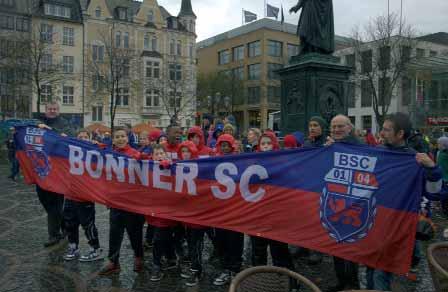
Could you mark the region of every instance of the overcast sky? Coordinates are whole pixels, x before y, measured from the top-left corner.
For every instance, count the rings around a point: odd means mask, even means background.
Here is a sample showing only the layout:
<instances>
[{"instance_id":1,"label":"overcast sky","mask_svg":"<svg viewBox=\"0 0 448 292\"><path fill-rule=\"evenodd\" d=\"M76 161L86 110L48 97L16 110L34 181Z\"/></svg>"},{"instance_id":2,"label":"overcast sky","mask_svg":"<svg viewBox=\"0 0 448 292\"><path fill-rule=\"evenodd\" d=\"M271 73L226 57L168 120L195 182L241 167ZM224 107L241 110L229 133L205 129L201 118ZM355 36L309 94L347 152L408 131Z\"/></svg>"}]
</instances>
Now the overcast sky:
<instances>
[{"instance_id":1,"label":"overcast sky","mask_svg":"<svg viewBox=\"0 0 448 292\"><path fill-rule=\"evenodd\" d=\"M197 16L197 27L198 41L205 39L226 31L241 26L242 22L242 9L248 10L257 14L258 18L262 18L264 14L264 0L191 0L194 12ZM448 32L448 0L403 0L403 14L407 21L413 25L419 33L425 34L437 32L441 31ZM387 0L333 0L335 19L335 30L336 34L346 36L350 35L352 28L357 25L362 25L372 17L387 13ZM299 15L289 14L288 10L298 2L297 0L267 0L269 4L280 7L283 3L285 14L285 21L291 23L297 24ZM173 15L177 15L180 9L181 0L158 0L159 5L163 6ZM400 12L400 0L390 0L390 11Z\"/></svg>"}]
</instances>

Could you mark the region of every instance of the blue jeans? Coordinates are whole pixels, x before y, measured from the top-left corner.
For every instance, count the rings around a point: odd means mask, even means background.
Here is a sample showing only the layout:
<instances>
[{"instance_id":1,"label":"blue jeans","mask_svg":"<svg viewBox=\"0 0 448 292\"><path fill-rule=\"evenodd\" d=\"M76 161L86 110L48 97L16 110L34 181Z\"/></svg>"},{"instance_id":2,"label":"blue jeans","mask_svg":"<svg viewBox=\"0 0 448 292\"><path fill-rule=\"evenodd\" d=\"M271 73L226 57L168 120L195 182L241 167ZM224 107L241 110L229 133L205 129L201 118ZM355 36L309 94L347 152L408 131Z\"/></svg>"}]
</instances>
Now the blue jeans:
<instances>
[{"instance_id":1,"label":"blue jeans","mask_svg":"<svg viewBox=\"0 0 448 292\"><path fill-rule=\"evenodd\" d=\"M10 177L14 179L19 173L19 162L17 158L13 157L10 161L10 168L11 172Z\"/></svg>"},{"instance_id":2,"label":"blue jeans","mask_svg":"<svg viewBox=\"0 0 448 292\"><path fill-rule=\"evenodd\" d=\"M371 268L368 267L367 270L366 274L367 280L367 289L372 290L387 291L391 291L391 285L393 277L393 274L388 272Z\"/></svg>"}]
</instances>

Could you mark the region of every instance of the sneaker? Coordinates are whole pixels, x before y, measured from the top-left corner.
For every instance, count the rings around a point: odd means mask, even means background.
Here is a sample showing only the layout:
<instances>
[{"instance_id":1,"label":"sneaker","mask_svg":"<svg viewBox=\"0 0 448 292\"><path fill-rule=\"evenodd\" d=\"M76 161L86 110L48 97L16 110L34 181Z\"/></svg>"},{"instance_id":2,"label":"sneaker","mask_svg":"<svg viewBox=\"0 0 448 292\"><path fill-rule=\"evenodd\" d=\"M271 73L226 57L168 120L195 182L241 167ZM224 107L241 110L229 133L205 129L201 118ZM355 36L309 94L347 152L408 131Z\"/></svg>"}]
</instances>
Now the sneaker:
<instances>
[{"instance_id":1,"label":"sneaker","mask_svg":"<svg viewBox=\"0 0 448 292\"><path fill-rule=\"evenodd\" d=\"M138 273L138 272L142 272L144 268L143 263L143 259L140 257L135 257L134 262L134 271Z\"/></svg>"},{"instance_id":2,"label":"sneaker","mask_svg":"<svg viewBox=\"0 0 448 292\"><path fill-rule=\"evenodd\" d=\"M176 260L169 260L162 266L162 270L167 271L165 270L170 270L174 269L178 267L177 262Z\"/></svg>"},{"instance_id":3,"label":"sneaker","mask_svg":"<svg viewBox=\"0 0 448 292\"><path fill-rule=\"evenodd\" d=\"M162 271L158 269L154 270L153 270L151 274L150 281L155 282L160 281L163 277L164 275Z\"/></svg>"},{"instance_id":4,"label":"sneaker","mask_svg":"<svg viewBox=\"0 0 448 292\"><path fill-rule=\"evenodd\" d=\"M102 255L102 251L103 251L101 248L95 249L92 248L87 254L81 256L79 260L81 262L89 262L103 259Z\"/></svg>"},{"instance_id":5,"label":"sneaker","mask_svg":"<svg viewBox=\"0 0 448 292\"><path fill-rule=\"evenodd\" d=\"M229 271L226 271L222 273L214 280L213 285L218 286L226 285L227 284L231 282L232 276L233 273Z\"/></svg>"},{"instance_id":6,"label":"sneaker","mask_svg":"<svg viewBox=\"0 0 448 292\"><path fill-rule=\"evenodd\" d=\"M121 269L120 265L109 261L99 272L98 274L101 275L105 276L108 275L118 273L122 270Z\"/></svg>"},{"instance_id":7,"label":"sneaker","mask_svg":"<svg viewBox=\"0 0 448 292\"><path fill-rule=\"evenodd\" d=\"M69 244L69 246L67 252L63 257L64 260L67 261L71 261L76 259L79 258L80 254L78 247L77 248L76 244Z\"/></svg>"},{"instance_id":8,"label":"sneaker","mask_svg":"<svg viewBox=\"0 0 448 292\"><path fill-rule=\"evenodd\" d=\"M198 285L199 282L201 278L201 273L197 272L192 272L191 277L186 281L185 285L189 287L193 287L197 285Z\"/></svg>"}]
</instances>

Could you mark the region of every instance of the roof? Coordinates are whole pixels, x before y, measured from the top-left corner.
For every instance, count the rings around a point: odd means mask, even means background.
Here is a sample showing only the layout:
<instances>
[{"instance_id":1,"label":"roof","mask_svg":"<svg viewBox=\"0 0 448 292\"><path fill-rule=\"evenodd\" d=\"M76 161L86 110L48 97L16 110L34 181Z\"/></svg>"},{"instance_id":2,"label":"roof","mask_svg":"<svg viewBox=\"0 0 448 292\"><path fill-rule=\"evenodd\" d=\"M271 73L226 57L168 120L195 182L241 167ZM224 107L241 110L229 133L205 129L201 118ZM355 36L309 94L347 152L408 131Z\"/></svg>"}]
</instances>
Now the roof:
<instances>
[{"instance_id":1,"label":"roof","mask_svg":"<svg viewBox=\"0 0 448 292\"><path fill-rule=\"evenodd\" d=\"M32 14L42 17L54 19L58 19L66 21L69 19L67 18L50 15L45 15L44 10L44 4L52 4L65 6L71 8L71 15L70 20L78 22L82 22L82 17L80 4L79 0L44 0L40 1L38 0L34 0L35 8Z\"/></svg>"},{"instance_id":2,"label":"roof","mask_svg":"<svg viewBox=\"0 0 448 292\"><path fill-rule=\"evenodd\" d=\"M30 15L32 10L32 4L33 4L32 0L15 0L12 6L7 6L5 5L1 7L1 12L4 13L8 13L21 14Z\"/></svg>"},{"instance_id":3,"label":"roof","mask_svg":"<svg viewBox=\"0 0 448 292\"><path fill-rule=\"evenodd\" d=\"M196 18L196 16L193 11L191 3L191 0L182 0L181 9L179 13L178 17L185 16L191 16L195 18Z\"/></svg>"},{"instance_id":4,"label":"roof","mask_svg":"<svg viewBox=\"0 0 448 292\"><path fill-rule=\"evenodd\" d=\"M165 19L171 16L171 15L163 6L159 6L161 14L163 19Z\"/></svg>"},{"instance_id":5,"label":"roof","mask_svg":"<svg viewBox=\"0 0 448 292\"><path fill-rule=\"evenodd\" d=\"M291 34L296 34L297 30L297 25L286 23L280 24L282 22L267 18L263 18L223 33L219 34L215 36L204 40L197 43L198 49L203 48L211 46L219 42L234 38L255 31L262 29L267 29L274 30ZM350 39L345 37L335 35L335 42L337 47L345 47L350 46Z\"/></svg>"},{"instance_id":6,"label":"roof","mask_svg":"<svg viewBox=\"0 0 448 292\"><path fill-rule=\"evenodd\" d=\"M448 33L446 32L439 32L437 33L430 34L416 38L423 41L431 42L434 43L448 46Z\"/></svg>"},{"instance_id":7,"label":"roof","mask_svg":"<svg viewBox=\"0 0 448 292\"><path fill-rule=\"evenodd\" d=\"M434 56L436 57L431 57L415 59L411 61L408 65L408 69L415 71L430 71L433 73L447 73L448 71L448 56Z\"/></svg>"}]
</instances>

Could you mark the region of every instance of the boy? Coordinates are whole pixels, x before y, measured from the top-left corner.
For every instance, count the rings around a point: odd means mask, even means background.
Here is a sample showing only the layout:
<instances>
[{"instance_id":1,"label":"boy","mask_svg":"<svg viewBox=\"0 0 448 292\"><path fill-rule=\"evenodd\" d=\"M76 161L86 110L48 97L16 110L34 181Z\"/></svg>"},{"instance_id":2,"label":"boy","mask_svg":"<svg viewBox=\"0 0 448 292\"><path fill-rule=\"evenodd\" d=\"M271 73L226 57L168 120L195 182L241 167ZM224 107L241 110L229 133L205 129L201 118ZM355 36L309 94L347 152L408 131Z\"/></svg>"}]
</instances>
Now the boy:
<instances>
[{"instance_id":1,"label":"boy","mask_svg":"<svg viewBox=\"0 0 448 292\"><path fill-rule=\"evenodd\" d=\"M108 255L109 261L102 269L99 273L99 275L107 275L120 272L119 256L124 234L124 230L126 229L134 252L134 271L139 272L143 271L143 232L144 216L142 215L113 208L110 208L110 220L109 243L109 251ZM142 155L128 144L128 134L126 129L122 127L115 127L113 132L112 141L114 151L138 160Z\"/></svg>"},{"instance_id":2,"label":"boy","mask_svg":"<svg viewBox=\"0 0 448 292\"><path fill-rule=\"evenodd\" d=\"M205 140L203 132L201 128L197 126L194 126L188 130L188 133L187 138L194 143L197 149L198 153L198 158L207 158L211 156L212 156L213 152L211 148L207 147L205 144Z\"/></svg>"},{"instance_id":3,"label":"boy","mask_svg":"<svg viewBox=\"0 0 448 292\"><path fill-rule=\"evenodd\" d=\"M97 229L95 225L95 204L91 202L73 200L66 197L64 204L64 208L63 213L65 225L65 230L67 234L69 244L67 253L63 257L64 260L69 261L75 260L79 258L79 262L88 262L101 259L102 250L100 247ZM80 257L79 247L78 249L79 241L79 224L83 227L86 237L91 248L87 254ZM83 129L77 132L77 138L84 141L91 142L88 131Z\"/></svg>"},{"instance_id":4,"label":"boy","mask_svg":"<svg viewBox=\"0 0 448 292\"><path fill-rule=\"evenodd\" d=\"M138 151L141 153L149 155L152 153L152 148L150 144L149 135L149 133L145 131L144 131L139 134L139 146Z\"/></svg>"}]
</instances>

